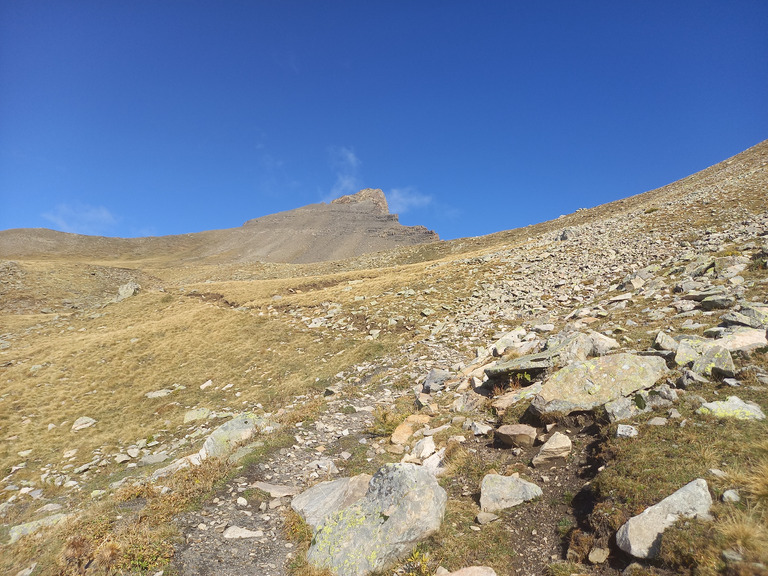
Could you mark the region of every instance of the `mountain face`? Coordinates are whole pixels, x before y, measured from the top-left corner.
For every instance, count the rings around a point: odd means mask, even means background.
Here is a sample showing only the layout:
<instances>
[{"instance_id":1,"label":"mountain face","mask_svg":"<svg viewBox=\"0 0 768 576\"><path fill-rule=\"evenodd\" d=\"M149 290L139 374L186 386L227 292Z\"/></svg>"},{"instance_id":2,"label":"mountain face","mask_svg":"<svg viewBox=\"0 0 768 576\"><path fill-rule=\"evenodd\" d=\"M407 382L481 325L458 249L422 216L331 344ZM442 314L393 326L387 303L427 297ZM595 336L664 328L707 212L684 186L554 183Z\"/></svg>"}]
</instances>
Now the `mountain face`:
<instances>
[{"instance_id":1,"label":"mountain face","mask_svg":"<svg viewBox=\"0 0 768 576\"><path fill-rule=\"evenodd\" d=\"M241 227L174 236L123 239L79 235L42 229L19 229L0 231L0 258L19 259L34 257L86 257L96 259L136 259L157 258L216 263L255 262L307 263L344 259L400 247L439 241L438 235L422 226L405 226L400 224L396 214L390 214L384 193L379 189L365 189L353 195L344 196L327 204L315 204L250 220Z\"/></svg>"}]
</instances>

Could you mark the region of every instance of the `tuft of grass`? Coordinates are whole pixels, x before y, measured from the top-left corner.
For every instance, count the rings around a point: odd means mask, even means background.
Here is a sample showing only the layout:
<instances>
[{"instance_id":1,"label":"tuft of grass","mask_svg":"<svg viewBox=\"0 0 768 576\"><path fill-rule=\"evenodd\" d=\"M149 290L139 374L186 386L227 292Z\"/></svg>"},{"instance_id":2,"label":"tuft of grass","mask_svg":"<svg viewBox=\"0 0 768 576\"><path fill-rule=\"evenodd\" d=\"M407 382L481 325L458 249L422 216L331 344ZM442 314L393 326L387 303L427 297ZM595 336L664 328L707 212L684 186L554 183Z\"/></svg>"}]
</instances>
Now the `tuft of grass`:
<instances>
[{"instance_id":1,"label":"tuft of grass","mask_svg":"<svg viewBox=\"0 0 768 576\"><path fill-rule=\"evenodd\" d=\"M319 569L309 564L306 559L306 555L312 540L312 531L300 515L290 508L284 513L284 536L296 545L296 551L288 567L290 576L333 576L331 571L327 569Z\"/></svg>"}]
</instances>

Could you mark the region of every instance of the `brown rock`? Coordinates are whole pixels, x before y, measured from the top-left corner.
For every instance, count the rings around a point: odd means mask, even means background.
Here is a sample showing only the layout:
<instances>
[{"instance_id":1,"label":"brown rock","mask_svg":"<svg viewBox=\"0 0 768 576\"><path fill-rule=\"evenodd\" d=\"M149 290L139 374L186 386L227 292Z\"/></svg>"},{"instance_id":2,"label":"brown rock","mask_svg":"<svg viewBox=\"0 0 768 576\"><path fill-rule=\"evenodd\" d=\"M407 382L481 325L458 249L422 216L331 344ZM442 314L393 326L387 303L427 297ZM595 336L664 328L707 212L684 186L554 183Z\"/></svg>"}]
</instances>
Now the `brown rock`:
<instances>
[{"instance_id":1,"label":"brown rock","mask_svg":"<svg viewBox=\"0 0 768 576\"><path fill-rule=\"evenodd\" d=\"M529 447L533 445L537 435L536 428L523 424L516 424L514 425L504 425L498 428L495 432L495 437L500 442L506 446L512 446Z\"/></svg>"},{"instance_id":2,"label":"brown rock","mask_svg":"<svg viewBox=\"0 0 768 576\"><path fill-rule=\"evenodd\" d=\"M414 431L410 424L405 422L397 426L390 439L392 444L403 445L407 443L409 438L413 435Z\"/></svg>"}]
</instances>

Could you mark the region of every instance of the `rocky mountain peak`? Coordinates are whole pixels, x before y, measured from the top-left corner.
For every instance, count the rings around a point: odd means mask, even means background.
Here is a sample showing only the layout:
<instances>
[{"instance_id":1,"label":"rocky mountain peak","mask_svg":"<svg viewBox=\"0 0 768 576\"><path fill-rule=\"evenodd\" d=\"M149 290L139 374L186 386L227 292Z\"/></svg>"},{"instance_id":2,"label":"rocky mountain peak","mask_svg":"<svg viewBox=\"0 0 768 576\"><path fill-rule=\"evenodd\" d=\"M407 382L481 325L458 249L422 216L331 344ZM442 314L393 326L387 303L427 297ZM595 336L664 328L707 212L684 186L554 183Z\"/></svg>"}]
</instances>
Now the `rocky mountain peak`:
<instances>
[{"instance_id":1,"label":"rocky mountain peak","mask_svg":"<svg viewBox=\"0 0 768 576\"><path fill-rule=\"evenodd\" d=\"M332 201L331 204L351 204L367 202L371 202L375 207L378 214L389 214L389 207L384 192L380 189L365 188L354 194L350 195L346 195Z\"/></svg>"}]
</instances>

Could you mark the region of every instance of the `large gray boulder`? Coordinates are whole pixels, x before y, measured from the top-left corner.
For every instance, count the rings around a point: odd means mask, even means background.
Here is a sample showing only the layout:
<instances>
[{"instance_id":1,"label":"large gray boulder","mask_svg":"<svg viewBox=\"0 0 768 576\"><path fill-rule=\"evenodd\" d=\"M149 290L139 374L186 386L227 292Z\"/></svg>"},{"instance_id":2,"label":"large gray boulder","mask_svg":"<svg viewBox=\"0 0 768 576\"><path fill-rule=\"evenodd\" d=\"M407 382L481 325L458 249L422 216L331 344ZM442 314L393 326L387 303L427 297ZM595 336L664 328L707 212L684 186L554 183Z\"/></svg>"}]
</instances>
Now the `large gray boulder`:
<instances>
[{"instance_id":1,"label":"large gray boulder","mask_svg":"<svg viewBox=\"0 0 768 576\"><path fill-rule=\"evenodd\" d=\"M558 371L544 383L541 391L533 399L531 408L539 414L558 412L567 414L576 411L588 411L616 399L653 386L667 371L665 361L661 358L653 356L642 357L622 353L575 363Z\"/></svg>"},{"instance_id":2,"label":"large gray boulder","mask_svg":"<svg viewBox=\"0 0 768 576\"><path fill-rule=\"evenodd\" d=\"M328 568L339 576L360 576L386 568L409 553L417 543L439 530L445 511L447 494L430 472L424 468L413 464L400 463L383 466L371 479L366 496L354 504L327 516L315 533L307 555L309 563L319 568Z\"/></svg>"},{"instance_id":3,"label":"large gray boulder","mask_svg":"<svg viewBox=\"0 0 768 576\"><path fill-rule=\"evenodd\" d=\"M704 479L696 479L628 521L617 531L616 540L618 547L625 552L637 558L652 558L659 555L662 533L680 517L707 517L712 503L707 483Z\"/></svg>"},{"instance_id":4,"label":"large gray boulder","mask_svg":"<svg viewBox=\"0 0 768 576\"><path fill-rule=\"evenodd\" d=\"M361 499L366 495L371 478L370 474L362 474L351 478L344 478L332 481L320 482L293 498L291 506L315 532L326 517L353 504Z\"/></svg>"},{"instance_id":5,"label":"large gray boulder","mask_svg":"<svg viewBox=\"0 0 768 576\"><path fill-rule=\"evenodd\" d=\"M482 479L481 486L480 508L484 512L493 512L513 507L542 495L542 490L537 485L514 476L504 476L496 474L488 474Z\"/></svg>"}]
</instances>

